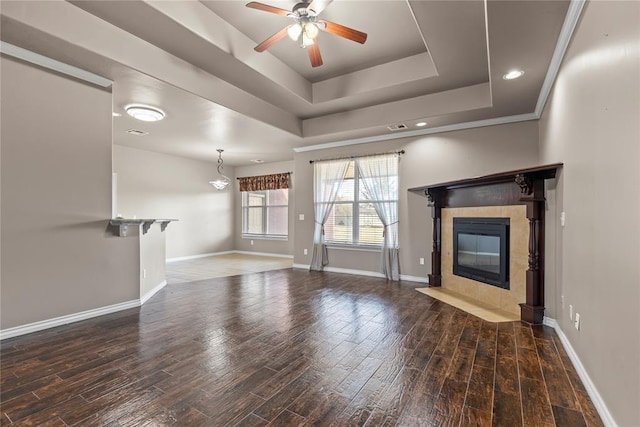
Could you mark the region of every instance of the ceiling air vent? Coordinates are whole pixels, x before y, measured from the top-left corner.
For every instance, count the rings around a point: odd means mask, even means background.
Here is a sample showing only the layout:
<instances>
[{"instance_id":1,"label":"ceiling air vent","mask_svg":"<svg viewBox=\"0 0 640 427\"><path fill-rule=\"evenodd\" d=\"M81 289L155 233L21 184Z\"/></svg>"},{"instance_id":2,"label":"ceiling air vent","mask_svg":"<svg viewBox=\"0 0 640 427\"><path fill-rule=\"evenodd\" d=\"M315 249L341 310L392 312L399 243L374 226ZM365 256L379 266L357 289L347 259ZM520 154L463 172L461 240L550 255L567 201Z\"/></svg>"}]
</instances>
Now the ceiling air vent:
<instances>
[{"instance_id":1,"label":"ceiling air vent","mask_svg":"<svg viewBox=\"0 0 640 427\"><path fill-rule=\"evenodd\" d=\"M406 124L402 123L398 123L400 124L393 124L386 127L391 131L395 131L404 130L408 128Z\"/></svg>"},{"instance_id":2,"label":"ceiling air vent","mask_svg":"<svg viewBox=\"0 0 640 427\"><path fill-rule=\"evenodd\" d=\"M143 136L148 135L148 132L143 131L134 129L130 129L125 132L136 136Z\"/></svg>"}]
</instances>

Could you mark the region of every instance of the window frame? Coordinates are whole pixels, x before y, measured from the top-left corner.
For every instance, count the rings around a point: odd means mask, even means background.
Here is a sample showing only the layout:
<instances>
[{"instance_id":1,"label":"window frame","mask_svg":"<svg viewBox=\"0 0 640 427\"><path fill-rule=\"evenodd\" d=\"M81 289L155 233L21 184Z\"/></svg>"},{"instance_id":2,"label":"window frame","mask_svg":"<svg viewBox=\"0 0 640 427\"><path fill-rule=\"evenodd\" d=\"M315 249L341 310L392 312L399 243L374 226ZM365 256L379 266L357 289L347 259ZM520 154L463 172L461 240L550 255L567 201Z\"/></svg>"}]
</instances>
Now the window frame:
<instances>
[{"instance_id":1,"label":"window frame","mask_svg":"<svg viewBox=\"0 0 640 427\"><path fill-rule=\"evenodd\" d=\"M289 214L288 193L289 189L276 189L278 190L241 191L242 196L241 205L242 216L241 221L242 221L241 238L245 239L268 240L278 240L287 241L289 236ZM249 209L262 209L262 229L266 231L268 228L269 218L268 216L270 208L286 208L286 219L287 221L286 234L256 233L249 233L244 230L248 229L249 214ZM269 204L269 191L280 191L282 190L287 190L287 204ZM250 193L260 193L264 191L265 197L265 204L261 206L250 206L248 203Z\"/></svg>"},{"instance_id":2,"label":"window frame","mask_svg":"<svg viewBox=\"0 0 640 427\"><path fill-rule=\"evenodd\" d=\"M323 235L323 241L326 246L330 248L350 250L356 249L377 251L382 248L383 243L378 244L364 243L360 243L360 205L368 203L395 203L398 210L399 200L360 200L360 182L362 178L359 173L358 160L356 157L350 161L354 163L353 167L354 173L353 179L354 181L354 199L351 201L340 201L336 200L332 208L333 210L338 205L352 205L352 214L351 235L352 243L333 241L328 240ZM352 178L345 178L345 180Z\"/></svg>"}]
</instances>

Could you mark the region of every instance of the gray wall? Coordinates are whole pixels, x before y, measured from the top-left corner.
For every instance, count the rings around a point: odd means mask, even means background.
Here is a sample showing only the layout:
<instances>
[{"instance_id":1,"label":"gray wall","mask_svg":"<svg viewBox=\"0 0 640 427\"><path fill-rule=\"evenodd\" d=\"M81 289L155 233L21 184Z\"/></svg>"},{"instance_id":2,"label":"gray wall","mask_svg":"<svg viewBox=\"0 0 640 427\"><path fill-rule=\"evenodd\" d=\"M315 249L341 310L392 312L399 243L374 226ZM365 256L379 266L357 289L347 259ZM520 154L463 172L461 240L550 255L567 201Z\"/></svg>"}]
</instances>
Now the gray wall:
<instances>
[{"instance_id":1,"label":"gray wall","mask_svg":"<svg viewBox=\"0 0 640 427\"><path fill-rule=\"evenodd\" d=\"M166 280L166 245L165 232L161 232L161 225L158 223L152 225L146 234L140 233L140 290L139 294L140 298L145 297L146 294Z\"/></svg>"},{"instance_id":2,"label":"gray wall","mask_svg":"<svg viewBox=\"0 0 640 427\"><path fill-rule=\"evenodd\" d=\"M543 162L563 161L565 165L554 192L557 211L566 213L566 225L562 229L557 216L548 219L556 224L555 277L557 281L557 320L619 426L640 426L640 246L640 193L637 188L640 181L640 2L588 2L540 122L540 149ZM568 316L569 303L581 317L581 331L574 330ZM560 301L559 295L564 295L564 308Z\"/></svg>"},{"instance_id":3,"label":"gray wall","mask_svg":"<svg viewBox=\"0 0 640 427\"><path fill-rule=\"evenodd\" d=\"M313 230L313 165L309 164L309 160L354 155L361 155L401 149L407 150L400 160L399 236L401 273L405 275L425 277L430 270L432 231L431 219L426 198L407 192L408 188L530 166L538 165L538 124L534 121L530 121L433 135L300 153L295 155L295 197L296 201L294 218L294 263L309 265ZM378 272L379 262L379 252L333 249L329 249L330 266L335 267ZM305 214L305 221L297 220L300 213ZM425 265L419 265L419 257L425 258ZM309 255L303 255L303 248L309 249Z\"/></svg>"},{"instance_id":4,"label":"gray wall","mask_svg":"<svg viewBox=\"0 0 640 427\"><path fill-rule=\"evenodd\" d=\"M235 197L235 232L235 250L258 252L285 255L293 255L293 243L295 203L295 186L296 178L294 173L290 176L289 203L289 224L288 231L289 235L288 240L247 239L241 238L242 230L242 199L239 190L239 184L237 179L232 189ZM260 164L250 166L238 167L235 170L237 177L257 176L277 173L292 172L294 165L293 161L287 161L283 162L279 162ZM253 240L254 244L252 246L250 241Z\"/></svg>"},{"instance_id":5,"label":"gray wall","mask_svg":"<svg viewBox=\"0 0 640 427\"><path fill-rule=\"evenodd\" d=\"M137 299L139 291L139 250L137 238L116 237L106 230L111 211L111 93L10 59L2 58L0 62L2 94L1 101L1 218L1 328L5 329L34 322Z\"/></svg>"},{"instance_id":6,"label":"gray wall","mask_svg":"<svg viewBox=\"0 0 640 427\"><path fill-rule=\"evenodd\" d=\"M118 175L118 212L125 217L150 218L174 218L180 221L170 223L166 230L166 255L168 259L196 255L234 250L234 195L233 184L224 191L218 191L207 183L217 175L216 164L212 163L114 145L114 170ZM234 171L232 167L225 167L223 172L235 182Z\"/></svg>"}]
</instances>

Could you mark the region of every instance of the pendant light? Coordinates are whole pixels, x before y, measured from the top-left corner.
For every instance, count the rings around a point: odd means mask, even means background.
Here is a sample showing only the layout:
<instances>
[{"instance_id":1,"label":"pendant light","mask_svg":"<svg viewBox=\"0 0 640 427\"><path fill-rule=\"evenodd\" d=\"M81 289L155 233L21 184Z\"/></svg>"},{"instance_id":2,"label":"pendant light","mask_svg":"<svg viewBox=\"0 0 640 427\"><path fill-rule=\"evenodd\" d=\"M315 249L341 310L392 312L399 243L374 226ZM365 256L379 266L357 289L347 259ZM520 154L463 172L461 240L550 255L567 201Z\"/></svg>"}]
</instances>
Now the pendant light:
<instances>
[{"instance_id":1,"label":"pendant light","mask_svg":"<svg viewBox=\"0 0 640 427\"><path fill-rule=\"evenodd\" d=\"M222 174L223 166L223 162L222 155L223 149L216 149L219 154L217 170L219 176L215 180L209 181L209 185L210 184L220 191L224 190L230 183L230 179Z\"/></svg>"}]
</instances>

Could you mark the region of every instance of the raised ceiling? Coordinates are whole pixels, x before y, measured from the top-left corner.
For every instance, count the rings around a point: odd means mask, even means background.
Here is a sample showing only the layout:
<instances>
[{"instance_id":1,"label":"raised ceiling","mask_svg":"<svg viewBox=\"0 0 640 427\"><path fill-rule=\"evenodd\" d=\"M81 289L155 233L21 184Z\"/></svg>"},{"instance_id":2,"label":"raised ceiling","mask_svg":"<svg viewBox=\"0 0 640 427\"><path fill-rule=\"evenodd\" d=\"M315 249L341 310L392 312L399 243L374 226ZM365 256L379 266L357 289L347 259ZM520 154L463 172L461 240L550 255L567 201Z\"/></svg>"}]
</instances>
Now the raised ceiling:
<instances>
[{"instance_id":1,"label":"raised ceiling","mask_svg":"<svg viewBox=\"0 0 640 427\"><path fill-rule=\"evenodd\" d=\"M569 1L361 1L335 0L322 12L321 17L368 33L364 46L322 31L317 39L325 65L312 69L306 52L287 37L261 54L252 50L258 43L290 23L290 18L248 8L243 1L15 1L2 3L2 40L113 80L114 111L122 113L128 103L146 103L160 107L168 114L163 122L148 124L123 116L114 119L114 143L215 162L217 148L225 149L225 161L232 165L250 164L251 159L274 161L292 159L294 151L326 145L360 143L392 134L386 126L404 122L408 130L393 132L393 136L417 132L416 122L427 121L426 131L479 122L532 118L568 11ZM501 77L514 68L525 70L524 78L508 81ZM296 2L267 0L263 2L289 11ZM150 133L142 138L124 133L133 127Z\"/></svg>"}]
</instances>

